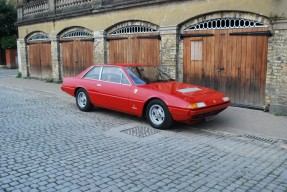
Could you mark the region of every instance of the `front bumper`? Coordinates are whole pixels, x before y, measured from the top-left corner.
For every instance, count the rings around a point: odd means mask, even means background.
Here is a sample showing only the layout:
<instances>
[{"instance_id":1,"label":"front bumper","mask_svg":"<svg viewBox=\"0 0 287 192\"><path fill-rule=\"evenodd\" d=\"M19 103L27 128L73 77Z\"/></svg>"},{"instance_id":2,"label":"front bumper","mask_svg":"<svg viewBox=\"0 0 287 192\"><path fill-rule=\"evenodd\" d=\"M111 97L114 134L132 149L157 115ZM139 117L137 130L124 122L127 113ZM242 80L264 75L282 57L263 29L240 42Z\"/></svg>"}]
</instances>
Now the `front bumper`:
<instances>
[{"instance_id":1,"label":"front bumper","mask_svg":"<svg viewBox=\"0 0 287 192\"><path fill-rule=\"evenodd\" d=\"M169 107L169 110L173 118L173 120L181 122L195 122L206 119L206 118L217 115L219 113L224 110L229 106L232 104L230 102L226 102L219 105L214 106L210 107L206 107L201 109L194 110L188 109L181 109L177 108Z\"/></svg>"}]
</instances>

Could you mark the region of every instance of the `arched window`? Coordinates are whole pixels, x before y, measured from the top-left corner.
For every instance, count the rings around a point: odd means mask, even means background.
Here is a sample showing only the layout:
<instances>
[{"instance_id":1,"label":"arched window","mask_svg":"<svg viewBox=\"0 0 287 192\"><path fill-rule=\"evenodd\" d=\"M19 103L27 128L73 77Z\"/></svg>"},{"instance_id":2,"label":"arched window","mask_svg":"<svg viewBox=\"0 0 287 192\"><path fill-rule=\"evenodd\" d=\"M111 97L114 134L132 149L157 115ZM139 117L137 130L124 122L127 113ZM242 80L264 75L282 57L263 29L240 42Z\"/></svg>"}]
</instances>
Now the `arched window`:
<instances>
[{"instance_id":1,"label":"arched window","mask_svg":"<svg viewBox=\"0 0 287 192\"><path fill-rule=\"evenodd\" d=\"M110 33L110 35L114 35L129 34L138 34L145 33L158 32L158 30L152 28L147 26L135 25L132 25L128 26L122 27L118 29L117 29L114 31Z\"/></svg>"},{"instance_id":2,"label":"arched window","mask_svg":"<svg viewBox=\"0 0 287 192\"><path fill-rule=\"evenodd\" d=\"M223 29L228 29L245 28L264 27L268 27L264 24L259 22L246 19L234 18L218 18L220 19L215 19L209 20L195 24L192 25L185 28L184 31L200 30L204 30Z\"/></svg>"},{"instance_id":3,"label":"arched window","mask_svg":"<svg viewBox=\"0 0 287 192\"><path fill-rule=\"evenodd\" d=\"M66 33L63 35L62 36L63 39L74 38L86 38L93 37L92 33L84 30L82 29L75 29L77 30L70 31Z\"/></svg>"},{"instance_id":4,"label":"arched window","mask_svg":"<svg viewBox=\"0 0 287 192\"><path fill-rule=\"evenodd\" d=\"M46 41L50 39L48 35L42 32L38 32L32 35L33 36L28 37L27 41L29 42L38 41Z\"/></svg>"}]
</instances>

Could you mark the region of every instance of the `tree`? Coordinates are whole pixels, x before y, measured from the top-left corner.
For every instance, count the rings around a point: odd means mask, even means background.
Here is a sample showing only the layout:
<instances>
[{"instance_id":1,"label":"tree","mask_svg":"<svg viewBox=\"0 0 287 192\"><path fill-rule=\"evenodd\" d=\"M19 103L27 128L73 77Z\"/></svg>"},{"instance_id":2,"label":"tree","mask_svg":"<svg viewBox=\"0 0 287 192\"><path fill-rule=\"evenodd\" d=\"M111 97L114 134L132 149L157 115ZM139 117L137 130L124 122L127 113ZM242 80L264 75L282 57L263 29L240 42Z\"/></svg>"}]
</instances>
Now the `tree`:
<instances>
[{"instance_id":1,"label":"tree","mask_svg":"<svg viewBox=\"0 0 287 192\"><path fill-rule=\"evenodd\" d=\"M16 46L16 39L17 29L15 25L13 24L16 22L17 18L17 14L16 9L14 5L10 3L5 0L0 0L0 33L1 41L0 39L1 48L5 49L7 48L11 48Z\"/></svg>"}]
</instances>

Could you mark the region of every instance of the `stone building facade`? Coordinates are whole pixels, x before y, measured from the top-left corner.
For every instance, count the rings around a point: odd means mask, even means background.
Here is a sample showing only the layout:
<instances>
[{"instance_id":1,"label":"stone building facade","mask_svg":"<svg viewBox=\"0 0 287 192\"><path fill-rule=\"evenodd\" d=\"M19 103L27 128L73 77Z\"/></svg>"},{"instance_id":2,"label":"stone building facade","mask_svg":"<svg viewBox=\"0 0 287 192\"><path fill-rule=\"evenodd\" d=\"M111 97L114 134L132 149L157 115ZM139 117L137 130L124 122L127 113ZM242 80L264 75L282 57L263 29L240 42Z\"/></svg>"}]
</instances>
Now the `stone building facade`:
<instances>
[{"instance_id":1,"label":"stone building facade","mask_svg":"<svg viewBox=\"0 0 287 192\"><path fill-rule=\"evenodd\" d=\"M24 77L51 78L58 80L68 75L68 70L75 70L80 69L77 65L83 67L91 62L88 58L92 58L92 64L103 63L109 64L113 61L128 62L154 62L173 77L180 81L196 83L230 93L234 103L241 106L265 109L269 105L271 111L287 113L287 1L281 0L180 0L176 1L168 0L130 0L126 1L118 0L37 0L24 3L18 7L18 19L17 24L19 33L18 46L18 54L20 69ZM126 55L122 49L135 49L139 48L138 52L143 55L125 59L119 57ZM190 53L196 47L202 51ZM87 56L81 57L85 52L89 52ZM153 55L149 61L146 55ZM221 61L224 65L218 66ZM150 46L145 49L140 47ZM46 56L39 53L45 52ZM131 48L132 43L135 47ZM71 65L66 63L75 63ZM80 51L80 55L76 55Z\"/></svg>"}]
</instances>

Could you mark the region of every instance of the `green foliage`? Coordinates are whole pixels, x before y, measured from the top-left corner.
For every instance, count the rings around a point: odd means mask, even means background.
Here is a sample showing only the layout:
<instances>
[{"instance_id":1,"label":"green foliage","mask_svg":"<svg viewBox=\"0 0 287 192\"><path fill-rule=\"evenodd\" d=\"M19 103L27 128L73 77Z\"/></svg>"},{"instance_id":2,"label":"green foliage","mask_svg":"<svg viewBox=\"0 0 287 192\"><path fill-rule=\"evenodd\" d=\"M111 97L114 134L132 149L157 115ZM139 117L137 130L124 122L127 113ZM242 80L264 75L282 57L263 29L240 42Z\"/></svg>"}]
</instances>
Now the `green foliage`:
<instances>
[{"instance_id":1,"label":"green foliage","mask_svg":"<svg viewBox=\"0 0 287 192\"><path fill-rule=\"evenodd\" d=\"M17 36L16 37L17 31L17 27L14 25L17 19L17 13L16 9L14 5L9 2L11 1L4 0L0 0L0 44L1 46L0 47L4 49L17 47L16 46L16 42Z\"/></svg>"},{"instance_id":2,"label":"green foliage","mask_svg":"<svg viewBox=\"0 0 287 192\"><path fill-rule=\"evenodd\" d=\"M18 72L16 78L22 78L22 73L20 72Z\"/></svg>"},{"instance_id":3,"label":"green foliage","mask_svg":"<svg viewBox=\"0 0 287 192\"><path fill-rule=\"evenodd\" d=\"M50 77L42 79L45 81L43 82L49 83L53 83L60 84L63 82L61 80L57 80L52 78L53 77Z\"/></svg>"},{"instance_id":4,"label":"green foliage","mask_svg":"<svg viewBox=\"0 0 287 192\"><path fill-rule=\"evenodd\" d=\"M47 78L46 78L43 80L47 83L53 83L53 78L51 77Z\"/></svg>"},{"instance_id":5,"label":"green foliage","mask_svg":"<svg viewBox=\"0 0 287 192\"><path fill-rule=\"evenodd\" d=\"M0 42L1 47L2 49L6 49L15 48L17 44L16 41L17 43L17 36L15 35L11 35L9 36L1 37Z\"/></svg>"},{"instance_id":6,"label":"green foliage","mask_svg":"<svg viewBox=\"0 0 287 192\"><path fill-rule=\"evenodd\" d=\"M275 112L275 114L273 115L278 116L286 116L287 114L285 114L281 112Z\"/></svg>"},{"instance_id":7,"label":"green foliage","mask_svg":"<svg viewBox=\"0 0 287 192\"><path fill-rule=\"evenodd\" d=\"M54 83L58 84L62 84L62 81L60 80L54 80Z\"/></svg>"},{"instance_id":8,"label":"green foliage","mask_svg":"<svg viewBox=\"0 0 287 192\"><path fill-rule=\"evenodd\" d=\"M13 24L16 22L17 18L17 12L15 7L10 3L5 0L0 0L0 24L1 22L0 29L0 37L2 37L12 35L17 33L17 29L15 25Z\"/></svg>"}]
</instances>

